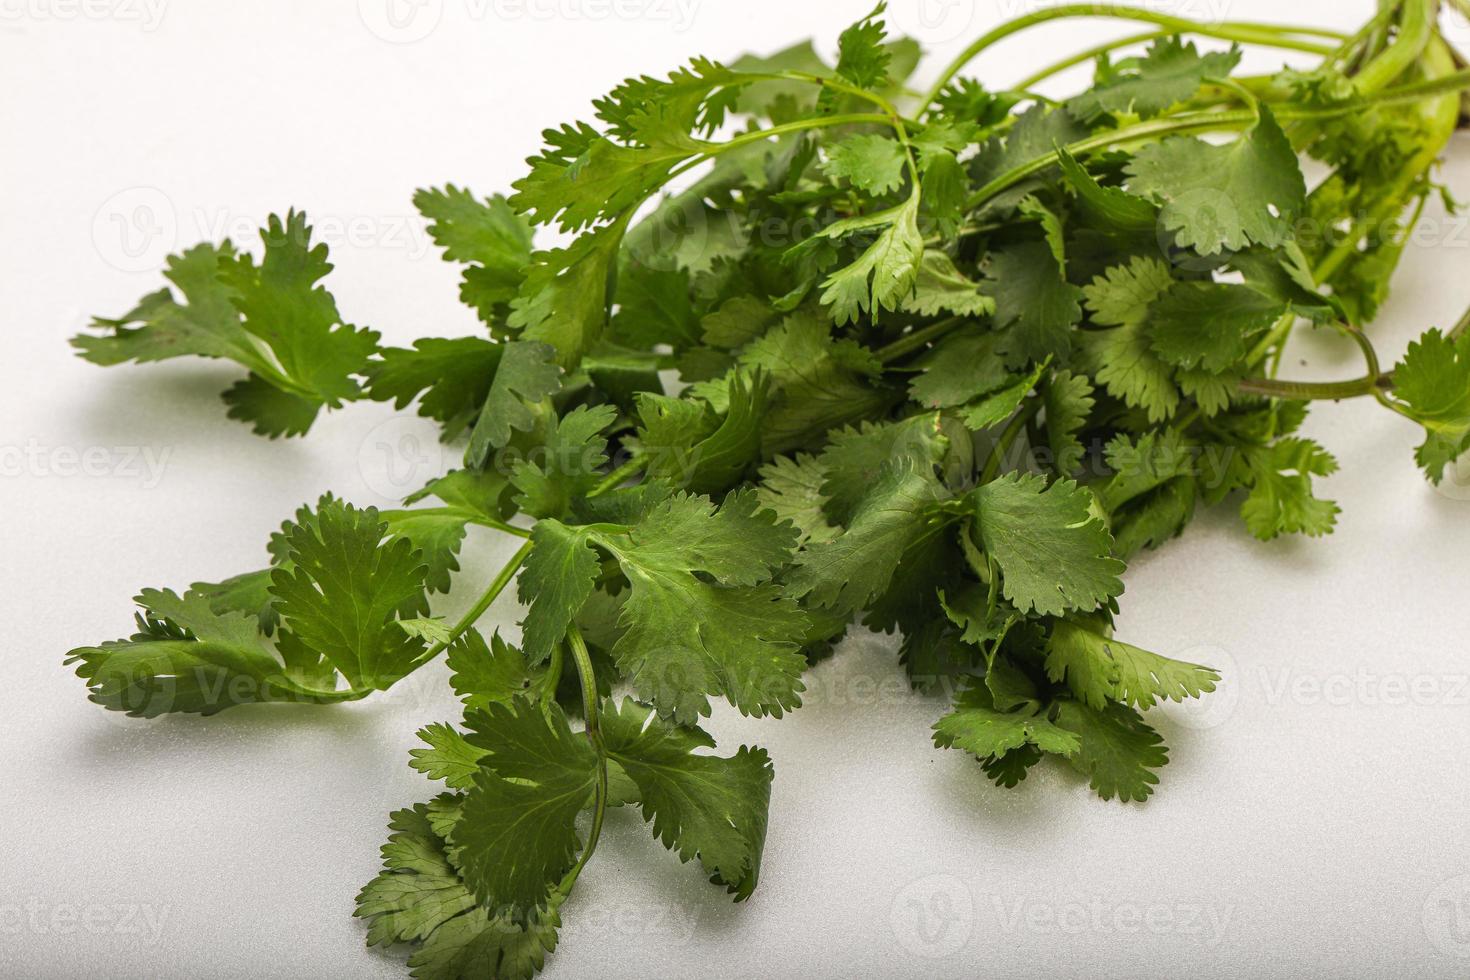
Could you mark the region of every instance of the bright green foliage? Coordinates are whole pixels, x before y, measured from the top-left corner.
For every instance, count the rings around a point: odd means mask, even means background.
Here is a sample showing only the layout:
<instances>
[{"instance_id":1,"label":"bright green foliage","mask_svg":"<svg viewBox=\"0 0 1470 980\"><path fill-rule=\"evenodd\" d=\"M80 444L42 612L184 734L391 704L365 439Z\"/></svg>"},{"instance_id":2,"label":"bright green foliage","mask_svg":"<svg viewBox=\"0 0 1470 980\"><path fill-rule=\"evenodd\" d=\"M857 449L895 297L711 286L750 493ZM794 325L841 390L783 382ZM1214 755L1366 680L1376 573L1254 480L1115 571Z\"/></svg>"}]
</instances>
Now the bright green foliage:
<instances>
[{"instance_id":1,"label":"bright green foliage","mask_svg":"<svg viewBox=\"0 0 1470 980\"><path fill-rule=\"evenodd\" d=\"M428 230L435 243L442 248L445 260L465 265L460 292L461 299L475 310L486 323L495 324L503 320L520 288L523 271L532 258L532 235L530 225L499 194L480 201L467 190L449 184L443 189L422 189L414 194L414 205L431 222Z\"/></svg>"},{"instance_id":2,"label":"bright green foliage","mask_svg":"<svg viewBox=\"0 0 1470 980\"><path fill-rule=\"evenodd\" d=\"M695 750L715 748L715 741L697 727L675 726L629 698L605 712L602 725L608 752L637 787L640 809L657 837L685 861L697 856L708 873L740 900L750 897L757 882L766 829L766 820L773 770L765 751L743 747L731 758L699 754Z\"/></svg>"},{"instance_id":3,"label":"bright green foliage","mask_svg":"<svg viewBox=\"0 0 1470 980\"><path fill-rule=\"evenodd\" d=\"M1129 189L1135 193L1155 197L1163 202L1161 217L1164 227L1174 232L1178 244L1207 256L1225 249L1239 250L1253 244L1276 248L1289 240L1295 219L1305 206L1305 183L1289 140L1268 108L1262 105L1256 126L1228 144L1218 146L1194 137L1172 137L1142 148L1129 165Z\"/></svg>"},{"instance_id":4,"label":"bright green foliage","mask_svg":"<svg viewBox=\"0 0 1470 980\"><path fill-rule=\"evenodd\" d=\"M272 218L253 257L226 242L192 247L168 260L165 287L72 343L95 364L195 356L234 360L248 373L226 396L231 411L268 435L304 433L322 409L366 397L436 422L465 462L382 513L324 496L270 538L269 566L176 591L143 589L135 634L68 654L94 702L139 716L217 712L238 703L357 701L441 656L465 717L425 724L408 761L443 793L392 817L383 871L358 897L370 944L407 943L417 977L530 977L556 945L562 907L593 860L609 809L637 806L656 839L742 900L759 880L774 775L766 752L746 745L721 756L699 724L721 698L747 716L779 716L801 705L807 671L851 628L896 633L897 663L917 691L954 697L934 726L934 743L1005 788L1051 757L1080 771L1103 799L1146 800L1169 756L1145 713L1216 689L1217 672L1117 640L1126 561L1183 533L1198 512L1228 504L1255 538L1329 533L1339 507L1317 494L1338 461L1302 432L1310 402L1368 396L1425 427L1417 459L1434 482L1470 447L1470 321L1424 335L1386 372L1363 326L1382 305L1420 207L1440 192L1435 162L1458 124L1464 80L1419 0L1408 0L1318 66L1232 79L1241 53L1186 31L1102 48L1092 83L1056 101L967 78L968 61L919 73L944 80L926 99L914 92L918 44L888 37L881 6L829 42L721 63L704 57L617 84L583 120L550 128L510 197L480 197L451 184L414 196L480 324L468 336L424 337L391 347L345 321L322 284L330 266L301 214ZM1364 378L1296 381L1290 335L1311 325L1369 366ZM513 584L522 605L519 646L473 628ZM506 535L515 554L449 602L487 534ZM1297 150L1325 163L1308 194ZM1242 37L1283 37L1255 24Z\"/></svg>"},{"instance_id":5,"label":"bright green foliage","mask_svg":"<svg viewBox=\"0 0 1470 980\"><path fill-rule=\"evenodd\" d=\"M528 700L518 699L507 704L493 702L466 714L469 744L484 750L479 769L463 801L463 812L449 839L467 884L483 906L522 916L546 905L557 882L572 865L581 843L574 821L591 798L598 759L588 742L573 735L562 712L554 706L544 712Z\"/></svg>"},{"instance_id":6,"label":"bright green foliage","mask_svg":"<svg viewBox=\"0 0 1470 980\"><path fill-rule=\"evenodd\" d=\"M151 294L118 320L94 320L95 328L113 331L108 337L79 336L72 341L87 359L106 365L131 360L145 362L185 355L232 359L252 373L223 394L231 416L251 423L258 433L270 436L305 434L322 407L335 408L359 395L361 388L354 376L364 374L377 345L378 333L343 323L332 295L318 284L332 269L325 244L311 245L312 230L304 213L291 211L284 220L273 215L261 235L265 253L258 263L250 255L238 253L227 240L216 249L204 244L170 258L166 275L186 301L181 304L168 289Z\"/></svg>"},{"instance_id":7,"label":"bright green foliage","mask_svg":"<svg viewBox=\"0 0 1470 980\"><path fill-rule=\"evenodd\" d=\"M1001 569L1004 595L1022 611L1033 609L1039 614L1058 614L1074 609L1088 611L1123 591L1119 576L1125 566L1111 556L1111 538L1104 523L1092 513L1090 493L1068 480L1058 480L1048 486L1042 477L1009 475L975 489L966 500L974 513L974 525L979 544Z\"/></svg>"},{"instance_id":8,"label":"bright green foliage","mask_svg":"<svg viewBox=\"0 0 1470 980\"><path fill-rule=\"evenodd\" d=\"M1402 363L1395 368L1395 392L1407 405L1412 417L1422 423L1426 431L1426 439L1417 452L1418 461L1433 482L1439 483L1446 466L1470 448L1470 333L1452 340L1437 330L1430 330L1416 342L1410 344Z\"/></svg>"},{"instance_id":9,"label":"bright green foliage","mask_svg":"<svg viewBox=\"0 0 1470 980\"><path fill-rule=\"evenodd\" d=\"M1104 55L1099 58L1096 81L1091 91L1068 102L1067 109L1089 122L1106 113L1127 113L1146 118L1193 96L1206 79L1227 78L1240 60L1238 50L1200 55L1195 45L1172 37L1155 41L1145 56L1112 62Z\"/></svg>"}]
</instances>

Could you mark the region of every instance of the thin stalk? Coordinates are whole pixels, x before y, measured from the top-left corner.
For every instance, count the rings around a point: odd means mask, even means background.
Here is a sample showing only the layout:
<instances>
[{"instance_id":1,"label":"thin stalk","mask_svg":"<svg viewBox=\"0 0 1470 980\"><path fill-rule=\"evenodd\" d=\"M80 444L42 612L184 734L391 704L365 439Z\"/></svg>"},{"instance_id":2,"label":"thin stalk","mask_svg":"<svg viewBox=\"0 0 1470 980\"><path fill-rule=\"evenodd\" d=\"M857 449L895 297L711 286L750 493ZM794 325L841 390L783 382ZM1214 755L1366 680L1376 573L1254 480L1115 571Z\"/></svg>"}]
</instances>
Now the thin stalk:
<instances>
[{"instance_id":1,"label":"thin stalk","mask_svg":"<svg viewBox=\"0 0 1470 980\"><path fill-rule=\"evenodd\" d=\"M1117 50L1184 33L1176 30L1161 29L1133 34L1097 45L1067 57L1034 72L1015 84L1017 89L1025 89L1077 65L1082 64L1097 57ZM1292 32L1304 35L1324 37L1335 40L1343 38L1338 32L1301 28ZM1250 43L1260 46L1278 47L1277 41L1261 39ZM1292 45L1285 45L1290 50Z\"/></svg>"},{"instance_id":2,"label":"thin stalk","mask_svg":"<svg viewBox=\"0 0 1470 980\"><path fill-rule=\"evenodd\" d=\"M1256 121L1256 113L1249 110L1187 112L1178 116L1152 120L1085 138L1067 145L1065 149L1074 156L1162 136L1234 131L1248 127ZM1333 119L1359 112L1366 107L1418 101L1427 96L1470 88L1470 68L1423 82L1396 87L1343 105L1316 109L1281 105L1272 111L1280 121ZM1055 163L1058 153L1050 151L995 177L971 195L965 206L970 210L1004 190Z\"/></svg>"},{"instance_id":3,"label":"thin stalk","mask_svg":"<svg viewBox=\"0 0 1470 980\"><path fill-rule=\"evenodd\" d=\"M401 518L424 516L452 516L463 519L468 523L496 530L522 538L529 538L529 531L496 519L472 513L453 507L438 507L388 510L379 512L379 516L390 523Z\"/></svg>"},{"instance_id":4,"label":"thin stalk","mask_svg":"<svg viewBox=\"0 0 1470 980\"><path fill-rule=\"evenodd\" d=\"M926 108L934 102L939 92L972 60L995 43L1030 27L1056 19L1079 17L1113 18L1154 24L1172 33L1191 34L1253 44L1263 43L1278 47L1326 56L1334 52L1334 47L1292 39L1289 34L1324 35L1317 29L1246 23L1204 24L1188 19L1141 9L1137 10L1121 8L1115 3L1065 4L1038 11L1002 24L978 38L950 63L926 95L921 108Z\"/></svg>"},{"instance_id":5,"label":"thin stalk","mask_svg":"<svg viewBox=\"0 0 1470 980\"><path fill-rule=\"evenodd\" d=\"M414 660L409 667L410 671L436 658L475 623L509 584L532 550L531 542L527 540L497 574L476 602L460 619L451 630L449 637L435 644Z\"/></svg>"},{"instance_id":6,"label":"thin stalk","mask_svg":"<svg viewBox=\"0 0 1470 980\"><path fill-rule=\"evenodd\" d=\"M577 878L595 850L601 833L608 800L607 750L601 734L598 710L599 704L595 676L588 649L578 627L573 623L568 629L566 637L581 687L585 720L585 734L597 757L597 767L592 820L586 843L576 863L563 880L564 887L569 887Z\"/></svg>"},{"instance_id":7,"label":"thin stalk","mask_svg":"<svg viewBox=\"0 0 1470 980\"><path fill-rule=\"evenodd\" d=\"M646 467L649 462L649 457L641 455L636 455L613 470L586 495L590 497L599 496L617 487L628 478Z\"/></svg>"},{"instance_id":8,"label":"thin stalk","mask_svg":"<svg viewBox=\"0 0 1470 980\"><path fill-rule=\"evenodd\" d=\"M922 348L932 340L942 336L966 320L964 316L954 316L915 330L872 352L880 363L887 364Z\"/></svg>"},{"instance_id":9,"label":"thin stalk","mask_svg":"<svg viewBox=\"0 0 1470 980\"><path fill-rule=\"evenodd\" d=\"M1005 457L1014 441L1024 429L1029 419L1041 410L1041 398L1035 398L1012 418L997 440L979 480L979 484L983 485L994 479L998 474Z\"/></svg>"}]
</instances>

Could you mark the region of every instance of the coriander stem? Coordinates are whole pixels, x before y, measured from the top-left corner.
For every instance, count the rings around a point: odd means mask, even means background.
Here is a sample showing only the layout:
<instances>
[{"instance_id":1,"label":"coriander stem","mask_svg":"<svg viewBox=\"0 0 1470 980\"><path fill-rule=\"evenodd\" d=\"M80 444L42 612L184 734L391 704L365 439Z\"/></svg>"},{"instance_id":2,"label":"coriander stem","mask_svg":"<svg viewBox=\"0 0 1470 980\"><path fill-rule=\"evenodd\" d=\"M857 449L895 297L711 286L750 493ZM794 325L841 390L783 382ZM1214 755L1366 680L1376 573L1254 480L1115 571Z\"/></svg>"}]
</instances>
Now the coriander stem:
<instances>
[{"instance_id":1,"label":"coriander stem","mask_svg":"<svg viewBox=\"0 0 1470 980\"><path fill-rule=\"evenodd\" d=\"M650 462L649 457L642 455L636 455L607 474L586 496L591 497L599 496L617 487L625 480L647 466Z\"/></svg>"},{"instance_id":2,"label":"coriander stem","mask_svg":"<svg viewBox=\"0 0 1470 980\"><path fill-rule=\"evenodd\" d=\"M996 441L979 480L980 486L988 483L998 475L1004 457L1029 420L1040 410L1042 402L1041 398L1034 398L1032 402L1016 413Z\"/></svg>"},{"instance_id":3,"label":"coriander stem","mask_svg":"<svg viewBox=\"0 0 1470 980\"><path fill-rule=\"evenodd\" d=\"M527 540L497 574L476 602L460 619L452 629L449 637L445 640L435 644L414 660L409 667L410 671L434 659L446 649L478 620L512 580L532 550L532 543Z\"/></svg>"},{"instance_id":4,"label":"coriander stem","mask_svg":"<svg viewBox=\"0 0 1470 980\"><path fill-rule=\"evenodd\" d=\"M1160 29L1130 35L1100 44L1067 57L1034 72L1015 84L1015 88L1026 89L1065 70L1116 50L1159 39L1175 36L1183 32L1167 29ZM1296 28L1286 32L1306 35L1324 37L1335 40L1342 37L1336 32L1303 28ZM1249 42L1260 46L1293 48L1292 44L1280 45L1276 39Z\"/></svg>"},{"instance_id":5,"label":"coriander stem","mask_svg":"<svg viewBox=\"0 0 1470 980\"><path fill-rule=\"evenodd\" d=\"M966 320L963 316L954 316L915 330L873 351L875 358L881 363L886 364L903 357L923 347L930 341L947 333Z\"/></svg>"},{"instance_id":6,"label":"coriander stem","mask_svg":"<svg viewBox=\"0 0 1470 980\"><path fill-rule=\"evenodd\" d=\"M564 880L567 884L574 882L595 850L600 836L608 800L607 750L601 735L598 710L599 702L595 674L588 649L578 627L573 623L568 628L566 640L576 667L582 693L585 721L585 734L597 757L597 767L592 822L586 843L577 861Z\"/></svg>"},{"instance_id":7,"label":"coriander stem","mask_svg":"<svg viewBox=\"0 0 1470 980\"><path fill-rule=\"evenodd\" d=\"M1191 112L1153 120L1116 130L1103 132L1068 144L1065 148L1071 155L1078 156L1097 150L1161 136L1213 132L1225 132L1247 128L1255 123L1258 114L1249 110ZM1359 112L1368 106L1418 101L1426 96L1443 94L1470 87L1470 68L1429 80L1388 89L1342 105L1316 109L1287 105L1278 106L1272 112L1283 121L1332 119ZM990 198L1051 165L1058 159L1055 151L1048 152L999 175L974 192L966 202L967 209L972 210Z\"/></svg>"},{"instance_id":8,"label":"coriander stem","mask_svg":"<svg viewBox=\"0 0 1470 980\"><path fill-rule=\"evenodd\" d=\"M1312 28L1300 28L1250 23L1204 24L1188 19L1145 10L1124 9L1113 3L1075 3L1036 11L1000 25L979 38L958 55L943 72L925 97L921 108L926 108L934 102L941 90L972 60L989 47L1007 37L1033 26L1056 19L1076 17L1098 17L1131 20L1155 24L1171 33L1192 34L1247 43L1259 43L1326 56L1334 53L1335 48L1315 43L1290 39L1289 34L1302 34L1338 38L1342 36Z\"/></svg>"},{"instance_id":9,"label":"coriander stem","mask_svg":"<svg viewBox=\"0 0 1470 980\"><path fill-rule=\"evenodd\" d=\"M463 518L469 523L496 530L522 538L529 538L529 531L509 524L505 522L479 514L475 514L456 507L445 506L439 507L389 510L380 512L380 517L391 524L395 519L419 516L451 516Z\"/></svg>"}]
</instances>

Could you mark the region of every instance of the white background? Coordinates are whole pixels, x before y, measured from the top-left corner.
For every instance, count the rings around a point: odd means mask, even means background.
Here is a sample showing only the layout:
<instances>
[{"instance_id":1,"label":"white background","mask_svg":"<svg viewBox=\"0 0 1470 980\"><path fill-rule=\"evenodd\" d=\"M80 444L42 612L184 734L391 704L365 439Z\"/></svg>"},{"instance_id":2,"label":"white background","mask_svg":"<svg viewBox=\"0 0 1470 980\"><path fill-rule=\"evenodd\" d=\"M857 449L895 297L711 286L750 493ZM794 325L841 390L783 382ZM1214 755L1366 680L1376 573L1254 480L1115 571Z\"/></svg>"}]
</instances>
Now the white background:
<instances>
[{"instance_id":1,"label":"white background","mask_svg":"<svg viewBox=\"0 0 1470 980\"><path fill-rule=\"evenodd\" d=\"M67 648L127 634L135 590L218 578L263 565L266 535L297 506L327 490L382 507L453 460L417 421L370 402L321 418L307 439L269 443L225 416L217 394L240 372L200 362L102 369L74 358L65 342L92 314L117 315L155 287L165 252L226 233L245 243L270 211L303 206L329 238L337 268L328 281L349 321L379 328L390 343L477 330L409 204L413 188L455 180L488 194L516 178L542 127L588 116L588 102L630 73L664 71L696 52L723 59L816 35L824 52L868 0L658 3L637 16L580 16L563 0L521 7L432 0L395 32L380 1L114 2L82 9L66 0L0 0L0 463L0 585L4 615L0 711L0 975L33 977L400 977L401 955L365 949L352 897L376 871L387 812L433 792L404 762L417 726L458 716L438 663L370 702L337 708L245 707L212 719L127 720L90 704L61 660ZM573 899L548 976L1278 976L1463 975L1470 966L1470 603L1470 469L1432 491L1412 463L1413 427L1370 404L1326 404L1308 426L1344 463L1324 489L1344 506L1339 530L1327 540L1251 541L1229 509L1203 515L1185 537L1129 569L1120 635L1137 644L1220 667L1225 686L1196 710L1167 706L1149 713L1172 747L1158 796L1144 806L1100 802L1072 772L1045 764L1014 792L992 787L963 753L933 750L928 731L943 702L905 693L890 640L856 634L810 676L808 705L788 719L757 722L718 710L711 726L724 748L758 740L778 767L763 878L754 900L738 907L665 852L632 813L617 813ZM1387 359L1427 326L1450 324L1470 299L1470 229L1432 207L1422 239L1407 250L1394 297L1373 330ZM1077 46L1135 28L1090 21L1050 28L1000 46L974 68L999 86ZM922 75L1021 2L896 7L894 16L941 52ZM1353 377L1362 371L1351 349L1303 337L1285 363L1292 377ZM1248 20L1286 13L1280 2L1176 0L1170 10ZM1290 4L1297 20L1351 28L1373 5L1360 0ZM510 553L506 542L474 536L463 581L483 580ZM1470 141L1457 141L1447 181L1470 198ZM515 632L515 605L503 600L484 622Z\"/></svg>"}]
</instances>

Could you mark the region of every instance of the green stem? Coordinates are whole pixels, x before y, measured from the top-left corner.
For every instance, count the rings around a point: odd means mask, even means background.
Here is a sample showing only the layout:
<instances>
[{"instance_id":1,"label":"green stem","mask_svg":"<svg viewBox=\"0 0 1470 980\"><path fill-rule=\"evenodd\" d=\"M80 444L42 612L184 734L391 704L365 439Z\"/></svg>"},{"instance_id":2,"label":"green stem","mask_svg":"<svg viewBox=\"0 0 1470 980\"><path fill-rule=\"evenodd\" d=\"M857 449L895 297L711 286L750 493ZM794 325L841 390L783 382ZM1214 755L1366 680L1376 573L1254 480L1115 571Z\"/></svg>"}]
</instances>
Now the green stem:
<instances>
[{"instance_id":1,"label":"green stem","mask_svg":"<svg viewBox=\"0 0 1470 980\"><path fill-rule=\"evenodd\" d=\"M1036 25L1061 18L1084 17L1114 18L1155 24L1171 33L1190 34L1246 43L1262 44L1326 56L1335 52L1333 47L1289 38L1290 34L1324 35L1316 28L1300 28L1251 23L1204 24L1188 19L1150 11L1125 9L1114 3L1080 3L1059 6L1031 13L998 26L976 40L951 62L924 98L921 108L926 108L934 102L939 92L972 60L985 50L1005 38Z\"/></svg>"},{"instance_id":2,"label":"green stem","mask_svg":"<svg viewBox=\"0 0 1470 980\"><path fill-rule=\"evenodd\" d=\"M922 348L932 340L942 336L965 321L966 317L956 316L916 329L892 342L873 351L874 356L880 363L887 364Z\"/></svg>"},{"instance_id":3,"label":"green stem","mask_svg":"<svg viewBox=\"0 0 1470 980\"><path fill-rule=\"evenodd\" d=\"M579 858L564 880L564 886L568 887L575 881L595 850L599 840L608 800L607 750L600 731L599 704L595 675L588 649L578 627L573 623L568 629L566 637L581 687L585 720L585 734L597 757L597 769L592 820L586 843Z\"/></svg>"},{"instance_id":4,"label":"green stem","mask_svg":"<svg viewBox=\"0 0 1470 980\"><path fill-rule=\"evenodd\" d=\"M451 506L438 507L388 510L379 512L380 518L391 523L397 519L425 516L451 516L463 519L468 523L496 530L522 538L529 538L529 531L487 516Z\"/></svg>"},{"instance_id":5,"label":"green stem","mask_svg":"<svg viewBox=\"0 0 1470 980\"><path fill-rule=\"evenodd\" d=\"M649 462L649 457L641 455L636 455L607 474L586 496L591 497L599 496L617 487L627 479L647 466Z\"/></svg>"},{"instance_id":6,"label":"green stem","mask_svg":"<svg viewBox=\"0 0 1470 980\"><path fill-rule=\"evenodd\" d=\"M532 550L532 542L526 541L498 573L475 603L456 623L447 639L435 644L413 661L409 668L410 671L436 658L475 623L509 584Z\"/></svg>"},{"instance_id":7,"label":"green stem","mask_svg":"<svg viewBox=\"0 0 1470 980\"><path fill-rule=\"evenodd\" d=\"M980 485L988 483L998 475L1006 454L1029 420L1040 410L1042 402L1040 398L1035 398L1012 418L997 440L979 480Z\"/></svg>"},{"instance_id":8,"label":"green stem","mask_svg":"<svg viewBox=\"0 0 1470 980\"><path fill-rule=\"evenodd\" d=\"M1124 48L1185 33L1177 30L1163 29L1132 34L1115 40L1102 43L1067 57L1034 72L1017 83L1015 88L1026 89L1061 72L1105 54ZM1340 40L1343 36L1337 32L1313 29L1301 28L1288 32ZM1269 40L1262 39L1251 43L1262 46L1293 48L1292 44L1281 45L1275 39ZM1333 49L1333 53L1341 49Z\"/></svg>"},{"instance_id":9,"label":"green stem","mask_svg":"<svg viewBox=\"0 0 1470 980\"><path fill-rule=\"evenodd\" d=\"M1235 131L1254 125L1257 117L1251 110L1231 110L1222 112L1211 111L1186 113L1173 117L1152 120L1078 140L1064 147L1071 155L1078 156L1098 150L1163 136ZM1333 119L1357 113L1370 106L1419 101L1426 96L1458 91L1470 86L1470 68L1427 81L1390 89L1338 106L1315 109L1281 105L1273 110L1278 119L1284 121ZM972 210L990 198L1055 163L1058 157L1056 151L1050 151L999 175L974 192L967 201L966 208Z\"/></svg>"}]
</instances>

